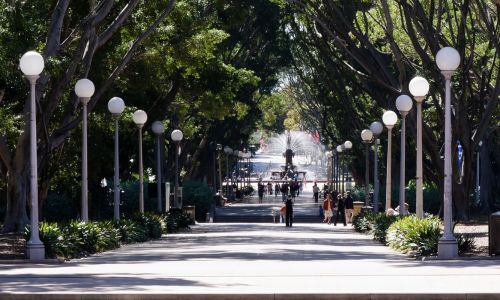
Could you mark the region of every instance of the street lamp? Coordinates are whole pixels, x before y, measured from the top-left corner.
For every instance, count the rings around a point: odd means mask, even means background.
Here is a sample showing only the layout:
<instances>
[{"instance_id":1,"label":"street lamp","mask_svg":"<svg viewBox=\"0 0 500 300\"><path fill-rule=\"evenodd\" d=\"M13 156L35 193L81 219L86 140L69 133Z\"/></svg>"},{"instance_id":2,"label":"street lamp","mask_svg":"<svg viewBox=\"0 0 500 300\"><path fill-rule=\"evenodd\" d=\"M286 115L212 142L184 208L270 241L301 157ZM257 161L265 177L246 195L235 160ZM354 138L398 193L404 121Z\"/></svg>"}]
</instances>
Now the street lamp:
<instances>
[{"instance_id":1,"label":"street lamp","mask_svg":"<svg viewBox=\"0 0 500 300\"><path fill-rule=\"evenodd\" d=\"M183 132L177 129L171 133L171 138L174 142L176 147L175 152L175 183L174 200L175 206L178 208L182 208L182 203L179 203L178 200L179 178L178 180L179 174L179 158L180 146L180 142L183 138Z\"/></svg>"},{"instance_id":2,"label":"street lamp","mask_svg":"<svg viewBox=\"0 0 500 300\"><path fill-rule=\"evenodd\" d=\"M158 212L162 212L162 199L161 195L162 191L162 181L161 177L162 173L161 160L161 155L160 140L161 136L164 132L165 129L163 123L160 121L155 121L152 125L152 129L153 133L157 136L157 176L156 180L157 184L157 208ZM168 207L166 207L166 210L168 210ZM169 196L168 194L167 197Z\"/></svg>"},{"instance_id":3,"label":"street lamp","mask_svg":"<svg viewBox=\"0 0 500 300\"><path fill-rule=\"evenodd\" d=\"M374 179L373 177L374 183L374 193L373 206L374 212L378 213L379 207L378 209L379 199L379 190L378 157L378 136L382 133L383 129L383 125L379 122L377 121L373 121L370 126L370 130L373 134L374 144Z\"/></svg>"},{"instance_id":4,"label":"street lamp","mask_svg":"<svg viewBox=\"0 0 500 300\"><path fill-rule=\"evenodd\" d=\"M373 135L372 131L368 129L364 129L361 133L361 138L363 142L364 144L365 142L365 206L369 206L369 145L373 139Z\"/></svg>"},{"instance_id":5,"label":"street lamp","mask_svg":"<svg viewBox=\"0 0 500 300\"><path fill-rule=\"evenodd\" d=\"M460 64L460 56L457 50L451 47L446 47L439 50L436 56L436 61L437 65L445 79L445 127L444 180L444 232L438 243L438 257L443 258L452 258L458 256L458 245L452 231L452 162L451 149L452 139L451 116L451 77Z\"/></svg>"},{"instance_id":6,"label":"street lamp","mask_svg":"<svg viewBox=\"0 0 500 300\"><path fill-rule=\"evenodd\" d=\"M124 101L118 97L112 97L108 102L108 109L112 114L114 118L115 122L115 130L114 165L114 220L120 220L120 198L119 175L119 125L118 121L121 113L124 111L125 107Z\"/></svg>"},{"instance_id":7,"label":"street lamp","mask_svg":"<svg viewBox=\"0 0 500 300\"><path fill-rule=\"evenodd\" d=\"M401 130L401 145L400 168L400 180L399 203L399 214L404 215L407 213L405 207L405 151L406 133L405 122L406 116L411 109L413 104L412 100L409 96L405 95L400 95L396 100L396 106L402 117Z\"/></svg>"},{"instance_id":8,"label":"street lamp","mask_svg":"<svg viewBox=\"0 0 500 300\"><path fill-rule=\"evenodd\" d=\"M409 90L416 102L417 110L417 153L416 180L416 214L418 218L423 218L423 180L422 143L422 103L425 97L429 91L429 84L425 78L417 76L412 79L409 84Z\"/></svg>"},{"instance_id":9,"label":"street lamp","mask_svg":"<svg viewBox=\"0 0 500 300\"><path fill-rule=\"evenodd\" d=\"M333 182L332 179L333 161L333 156L332 151L328 151L324 153L327 159L327 182L329 187L333 190L332 183Z\"/></svg>"},{"instance_id":10,"label":"street lamp","mask_svg":"<svg viewBox=\"0 0 500 300\"><path fill-rule=\"evenodd\" d=\"M221 192L222 192L222 178L221 161L221 154L223 150L223 146L221 144L217 144L216 147L217 152L218 156L218 172L219 182L219 186L217 190Z\"/></svg>"},{"instance_id":11,"label":"street lamp","mask_svg":"<svg viewBox=\"0 0 500 300\"><path fill-rule=\"evenodd\" d=\"M134 112L132 117L134 122L138 128L139 134L139 210L142 215L144 212L144 187L143 168L143 164L142 141L142 129L147 120L147 113L142 110L138 110Z\"/></svg>"},{"instance_id":12,"label":"street lamp","mask_svg":"<svg viewBox=\"0 0 500 300\"><path fill-rule=\"evenodd\" d=\"M75 93L79 98L82 104L82 110L83 108L82 117L82 177L81 200L81 217L82 221L87 222L88 220L88 171L87 138L87 105L90 99L95 91L95 87L92 81L88 79L81 79L77 81L74 89Z\"/></svg>"},{"instance_id":13,"label":"street lamp","mask_svg":"<svg viewBox=\"0 0 500 300\"><path fill-rule=\"evenodd\" d=\"M36 125L36 82L44 68L44 59L40 54L34 51L28 51L20 58L20 69L28 80L30 84L30 168L30 187L31 209L31 221L30 238L27 244L27 255L30 260L40 260L45 258L45 248L39 237L38 194L38 186L37 182L38 178L37 169L37 148Z\"/></svg>"},{"instance_id":14,"label":"street lamp","mask_svg":"<svg viewBox=\"0 0 500 300\"><path fill-rule=\"evenodd\" d=\"M347 156L349 150L352 148L352 142L350 141L345 141L343 145L345 150ZM350 183L349 172L346 173L348 173L347 177L347 181L349 184L349 189L350 187ZM348 169L345 162L344 166L347 170L348 172ZM346 157L346 162L348 158L349 157ZM345 173L343 169L343 174ZM346 191L347 189L347 184L346 186Z\"/></svg>"},{"instance_id":15,"label":"street lamp","mask_svg":"<svg viewBox=\"0 0 500 300\"><path fill-rule=\"evenodd\" d=\"M383 114L382 119L388 131L388 141L387 154L386 177L386 200L385 211L387 212L391 207L391 199L392 185L391 187L392 179L392 173L391 169L392 161L392 129L397 122L397 116L395 112L388 110Z\"/></svg>"},{"instance_id":16,"label":"street lamp","mask_svg":"<svg viewBox=\"0 0 500 300\"><path fill-rule=\"evenodd\" d=\"M340 172L341 168L341 157L343 149L342 148L339 144L336 148L337 154L338 154L337 161L337 176L338 188L337 190L340 194L342 188L341 187L341 176Z\"/></svg>"},{"instance_id":17,"label":"street lamp","mask_svg":"<svg viewBox=\"0 0 500 300\"><path fill-rule=\"evenodd\" d=\"M230 198L231 193L232 189L232 185L228 185L230 184L228 183L232 183L232 179L231 181L229 179L231 178L229 172L229 158L233 151L229 146L225 146L224 148L224 152L226 155L226 197Z\"/></svg>"}]
</instances>

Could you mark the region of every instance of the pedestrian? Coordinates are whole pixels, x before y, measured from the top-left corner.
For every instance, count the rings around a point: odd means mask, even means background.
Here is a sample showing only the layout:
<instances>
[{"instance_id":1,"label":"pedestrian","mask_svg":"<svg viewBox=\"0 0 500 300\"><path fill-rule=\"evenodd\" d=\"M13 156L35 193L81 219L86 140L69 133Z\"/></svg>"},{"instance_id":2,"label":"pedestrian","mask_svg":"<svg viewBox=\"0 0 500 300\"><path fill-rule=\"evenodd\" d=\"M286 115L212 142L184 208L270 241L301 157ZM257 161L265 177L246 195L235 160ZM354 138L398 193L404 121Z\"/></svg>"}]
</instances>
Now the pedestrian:
<instances>
[{"instance_id":1,"label":"pedestrian","mask_svg":"<svg viewBox=\"0 0 500 300\"><path fill-rule=\"evenodd\" d=\"M285 204L286 208L286 215L285 219L286 223L286 227L292 227L293 221L293 204L291 196L288 196Z\"/></svg>"},{"instance_id":2,"label":"pedestrian","mask_svg":"<svg viewBox=\"0 0 500 300\"><path fill-rule=\"evenodd\" d=\"M313 186L313 194L315 202L316 203L318 203L319 193L319 186L318 188L316 181Z\"/></svg>"},{"instance_id":3,"label":"pedestrian","mask_svg":"<svg viewBox=\"0 0 500 300\"><path fill-rule=\"evenodd\" d=\"M270 195L274 194L273 193L272 183L270 182L268 182L267 185L268 194Z\"/></svg>"},{"instance_id":4,"label":"pedestrian","mask_svg":"<svg viewBox=\"0 0 500 300\"><path fill-rule=\"evenodd\" d=\"M328 186L325 184L323 187L323 198L326 199L328 194L329 194Z\"/></svg>"},{"instance_id":5,"label":"pedestrian","mask_svg":"<svg viewBox=\"0 0 500 300\"><path fill-rule=\"evenodd\" d=\"M335 227L338 221L339 221L339 217L341 217L344 225L344 226L348 225L346 224L345 207L345 202L344 198L342 194L339 194L339 195L338 199L337 212L336 216L334 220L334 225Z\"/></svg>"},{"instance_id":6,"label":"pedestrian","mask_svg":"<svg viewBox=\"0 0 500 300\"><path fill-rule=\"evenodd\" d=\"M275 197L277 197L280 192L280 187L279 183L276 183L274 187L275 193Z\"/></svg>"},{"instance_id":7,"label":"pedestrian","mask_svg":"<svg viewBox=\"0 0 500 300\"><path fill-rule=\"evenodd\" d=\"M331 223L331 219L333 215L333 204L330 193L327 197L323 202L324 218L323 222L327 222L329 224Z\"/></svg>"},{"instance_id":8,"label":"pedestrian","mask_svg":"<svg viewBox=\"0 0 500 300\"><path fill-rule=\"evenodd\" d=\"M319 217L324 220L324 210L322 205L319 205Z\"/></svg>"},{"instance_id":9,"label":"pedestrian","mask_svg":"<svg viewBox=\"0 0 500 300\"><path fill-rule=\"evenodd\" d=\"M260 182L259 180L258 187L258 191L259 203L262 203L264 194L264 189L265 191L264 185L261 180Z\"/></svg>"},{"instance_id":10,"label":"pedestrian","mask_svg":"<svg viewBox=\"0 0 500 300\"><path fill-rule=\"evenodd\" d=\"M353 208L353 200L351 196L350 191L347 191L347 194L344 202L345 206L346 222L352 224Z\"/></svg>"},{"instance_id":11,"label":"pedestrian","mask_svg":"<svg viewBox=\"0 0 500 300\"><path fill-rule=\"evenodd\" d=\"M287 197L288 193L288 186L286 182L285 182L281 185L282 201L285 202L286 202Z\"/></svg>"}]
</instances>

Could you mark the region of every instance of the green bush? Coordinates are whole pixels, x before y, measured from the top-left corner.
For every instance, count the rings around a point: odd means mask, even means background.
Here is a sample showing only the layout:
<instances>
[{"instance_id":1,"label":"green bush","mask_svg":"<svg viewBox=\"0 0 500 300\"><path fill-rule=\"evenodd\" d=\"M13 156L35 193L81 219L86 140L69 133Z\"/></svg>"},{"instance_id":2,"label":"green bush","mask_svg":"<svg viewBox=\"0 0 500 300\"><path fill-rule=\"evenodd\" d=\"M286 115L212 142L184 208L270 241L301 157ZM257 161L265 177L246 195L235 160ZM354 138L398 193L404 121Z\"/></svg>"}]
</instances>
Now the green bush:
<instances>
[{"instance_id":1,"label":"green bush","mask_svg":"<svg viewBox=\"0 0 500 300\"><path fill-rule=\"evenodd\" d=\"M119 229L121 236L121 242L126 244L130 243L139 242L143 242L148 240L148 228L143 224L137 222L131 219L121 219L113 224Z\"/></svg>"},{"instance_id":2,"label":"green bush","mask_svg":"<svg viewBox=\"0 0 500 300\"><path fill-rule=\"evenodd\" d=\"M401 217L397 216L388 216L384 213L378 213L373 220L372 229L374 239L384 244L387 244L386 239L387 231L391 224L398 220Z\"/></svg>"},{"instance_id":3,"label":"green bush","mask_svg":"<svg viewBox=\"0 0 500 300\"><path fill-rule=\"evenodd\" d=\"M142 242L152 239L156 239L161 237L162 233L167 231L165 224L171 223L174 229L173 231L177 231L181 228L189 227L193 222L185 213L173 211L175 212L162 215L145 214L145 215L136 214L130 219L125 218L118 221L99 221L89 222L73 221L63 224L40 222L40 239L44 243L47 257L52 258L60 257L63 258L74 258L117 248L126 243ZM29 240L29 227L27 227L25 233L26 240Z\"/></svg>"},{"instance_id":4,"label":"green bush","mask_svg":"<svg viewBox=\"0 0 500 300\"><path fill-rule=\"evenodd\" d=\"M439 218L435 217L424 218L420 219L413 215L398 219L390 226L387 232L386 239L389 246L394 249L412 255L424 256L437 254L437 249L438 241L441 235L441 221Z\"/></svg>"},{"instance_id":5,"label":"green bush","mask_svg":"<svg viewBox=\"0 0 500 300\"><path fill-rule=\"evenodd\" d=\"M355 230L359 232L370 232L373 228L374 222L376 215L374 212L366 210L365 210L353 217L352 223Z\"/></svg>"},{"instance_id":6,"label":"green bush","mask_svg":"<svg viewBox=\"0 0 500 300\"><path fill-rule=\"evenodd\" d=\"M164 214L163 215L164 222L166 231L168 233L178 232L180 230L178 229L188 228L189 226L194 224L194 220L187 214L185 213L180 209L176 208L172 208L170 211Z\"/></svg>"},{"instance_id":7,"label":"green bush","mask_svg":"<svg viewBox=\"0 0 500 300\"><path fill-rule=\"evenodd\" d=\"M212 189L204 182L190 181L185 181L183 184L183 205L191 205L195 206L195 215L198 222L204 222L206 217L206 213L210 211L211 207L214 202Z\"/></svg>"}]
</instances>

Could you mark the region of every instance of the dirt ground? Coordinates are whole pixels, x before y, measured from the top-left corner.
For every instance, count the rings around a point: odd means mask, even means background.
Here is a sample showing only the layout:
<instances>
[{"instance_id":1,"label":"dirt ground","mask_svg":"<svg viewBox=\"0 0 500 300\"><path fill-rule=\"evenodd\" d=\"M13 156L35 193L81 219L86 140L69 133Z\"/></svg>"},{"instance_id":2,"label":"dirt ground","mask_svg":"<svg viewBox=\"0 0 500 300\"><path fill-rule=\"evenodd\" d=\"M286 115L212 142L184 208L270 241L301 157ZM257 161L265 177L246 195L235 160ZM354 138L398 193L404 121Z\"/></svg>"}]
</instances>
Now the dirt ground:
<instances>
[{"instance_id":1,"label":"dirt ground","mask_svg":"<svg viewBox=\"0 0 500 300\"><path fill-rule=\"evenodd\" d=\"M455 226L454 233L462 233L470 236L474 238L475 244L477 248L472 251L463 255L468 256L488 256L489 252L488 227L487 223L483 222L476 222L472 223L459 223Z\"/></svg>"}]
</instances>

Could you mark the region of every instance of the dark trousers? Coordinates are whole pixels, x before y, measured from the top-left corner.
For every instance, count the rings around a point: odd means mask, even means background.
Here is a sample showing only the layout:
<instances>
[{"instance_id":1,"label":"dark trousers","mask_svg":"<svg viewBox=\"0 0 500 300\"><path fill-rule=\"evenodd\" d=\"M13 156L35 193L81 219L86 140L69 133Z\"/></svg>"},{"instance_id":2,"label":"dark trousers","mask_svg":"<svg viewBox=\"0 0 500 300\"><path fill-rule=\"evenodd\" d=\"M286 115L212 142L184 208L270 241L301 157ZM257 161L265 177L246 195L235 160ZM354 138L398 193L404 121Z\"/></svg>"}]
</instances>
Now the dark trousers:
<instances>
[{"instance_id":1,"label":"dark trousers","mask_svg":"<svg viewBox=\"0 0 500 300\"><path fill-rule=\"evenodd\" d=\"M345 215L345 209L338 209L337 212L334 222L334 225L336 225L339 220L339 216L341 217L344 225L345 226L347 225Z\"/></svg>"},{"instance_id":2,"label":"dark trousers","mask_svg":"<svg viewBox=\"0 0 500 300\"><path fill-rule=\"evenodd\" d=\"M314 199L316 203L318 203L319 193L314 193Z\"/></svg>"},{"instance_id":3,"label":"dark trousers","mask_svg":"<svg viewBox=\"0 0 500 300\"><path fill-rule=\"evenodd\" d=\"M293 219L293 213L288 213L287 211L285 221L286 223L286 227L292 227Z\"/></svg>"}]
</instances>

